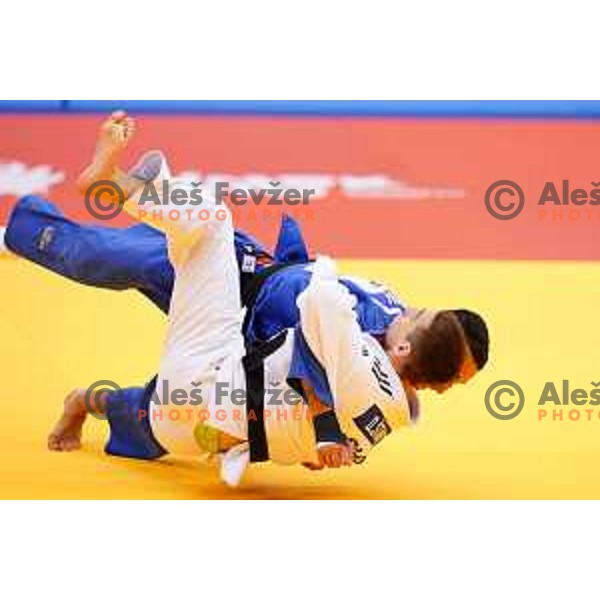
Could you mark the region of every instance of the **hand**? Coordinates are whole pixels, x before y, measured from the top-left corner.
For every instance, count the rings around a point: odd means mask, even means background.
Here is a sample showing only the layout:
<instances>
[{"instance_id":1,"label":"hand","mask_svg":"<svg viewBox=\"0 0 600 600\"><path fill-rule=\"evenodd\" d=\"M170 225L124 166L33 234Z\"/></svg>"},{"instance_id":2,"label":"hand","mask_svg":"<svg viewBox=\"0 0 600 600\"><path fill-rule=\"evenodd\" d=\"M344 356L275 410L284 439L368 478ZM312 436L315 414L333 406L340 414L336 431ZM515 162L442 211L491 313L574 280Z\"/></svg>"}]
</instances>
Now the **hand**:
<instances>
[{"instance_id":1,"label":"hand","mask_svg":"<svg viewBox=\"0 0 600 600\"><path fill-rule=\"evenodd\" d=\"M352 450L349 445L344 443L324 442L318 444L317 451L319 458L319 464L321 468L338 468L352 465Z\"/></svg>"}]
</instances>

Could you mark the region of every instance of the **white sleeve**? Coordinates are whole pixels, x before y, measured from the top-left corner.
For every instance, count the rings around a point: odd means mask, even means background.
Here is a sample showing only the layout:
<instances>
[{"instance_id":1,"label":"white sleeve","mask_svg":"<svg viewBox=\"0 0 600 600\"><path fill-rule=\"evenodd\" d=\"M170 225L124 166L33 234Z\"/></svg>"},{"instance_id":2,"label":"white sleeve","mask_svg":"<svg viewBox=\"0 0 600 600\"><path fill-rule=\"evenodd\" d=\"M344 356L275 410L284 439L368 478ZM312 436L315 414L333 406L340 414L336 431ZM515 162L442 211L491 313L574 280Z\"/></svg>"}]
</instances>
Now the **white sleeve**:
<instances>
[{"instance_id":1,"label":"white sleeve","mask_svg":"<svg viewBox=\"0 0 600 600\"><path fill-rule=\"evenodd\" d=\"M354 463L362 463L366 458L366 453L393 431L410 423L410 410L401 380L393 368L380 344L371 336L361 331L354 308L357 299L337 280L333 260L320 259L316 262L311 282L298 299L302 332L312 352L325 370L333 398L335 414L343 432L352 446Z\"/></svg>"},{"instance_id":2,"label":"white sleeve","mask_svg":"<svg viewBox=\"0 0 600 600\"><path fill-rule=\"evenodd\" d=\"M338 417L350 412L355 415L380 400L390 401L389 394L381 389L373 368L373 356L367 347L354 310L356 299L338 280L333 261L327 258L319 258L315 264L312 278L306 290L298 297L298 307L300 311L300 325L304 336L311 350L325 371Z\"/></svg>"}]
</instances>

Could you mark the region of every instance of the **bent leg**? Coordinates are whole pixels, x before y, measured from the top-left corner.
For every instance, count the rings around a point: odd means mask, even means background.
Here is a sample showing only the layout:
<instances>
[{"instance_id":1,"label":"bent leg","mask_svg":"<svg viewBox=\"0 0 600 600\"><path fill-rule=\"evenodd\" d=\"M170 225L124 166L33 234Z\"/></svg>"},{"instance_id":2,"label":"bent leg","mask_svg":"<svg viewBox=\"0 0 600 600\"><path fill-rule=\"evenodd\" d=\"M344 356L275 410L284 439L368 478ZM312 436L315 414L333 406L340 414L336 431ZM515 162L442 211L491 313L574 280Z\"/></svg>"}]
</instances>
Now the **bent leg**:
<instances>
[{"instance_id":1,"label":"bent leg","mask_svg":"<svg viewBox=\"0 0 600 600\"><path fill-rule=\"evenodd\" d=\"M162 355L157 389L163 405L168 405L168 419L151 416L152 427L158 438L174 452L188 453L191 442L196 448L192 433L195 424L192 419L195 395L201 383L203 401L202 408L208 411L207 423L238 439L246 438L246 422L231 416L235 412L240 412L227 395L222 404L215 391L217 383L226 383L230 389L245 389L245 380L241 360L245 352L242 330L242 309L239 290L240 284L232 220L229 210L209 194L204 195L200 211L194 204L160 205L147 212L139 192L133 195L125 205L125 209L132 215L165 232L171 261L176 273L168 327ZM171 177L164 156L155 152L145 156L140 163L155 184L168 180L171 189L193 190L191 181ZM170 391L184 391L184 401L170 403ZM226 415L221 421L217 413Z\"/></svg>"}]
</instances>

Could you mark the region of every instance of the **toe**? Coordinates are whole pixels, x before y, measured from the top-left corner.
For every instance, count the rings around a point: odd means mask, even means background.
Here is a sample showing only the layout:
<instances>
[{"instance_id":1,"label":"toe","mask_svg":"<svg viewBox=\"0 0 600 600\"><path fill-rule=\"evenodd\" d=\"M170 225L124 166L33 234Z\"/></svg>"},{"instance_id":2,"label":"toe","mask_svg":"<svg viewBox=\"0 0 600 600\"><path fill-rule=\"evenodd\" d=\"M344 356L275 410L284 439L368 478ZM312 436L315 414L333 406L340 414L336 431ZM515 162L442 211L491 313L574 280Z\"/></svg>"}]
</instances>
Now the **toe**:
<instances>
[{"instance_id":1,"label":"toe","mask_svg":"<svg viewBox=\"0 0 600 600\"><path fill-rule=\"evenodd\" d=\"M48 438L48 449L52 451L61 451L60 440L57 436L51 434Z\"/></svg>"},{"instance_id":2,"label":"toe","mask_svg":"<svg viewBox=\"0 0 600 600\"><path fill-rule=\"evenodd\" d=\"M81 445L79 440L75 438L69 438L63 441L63 450L67 451L68 452L76 450L81 447L79 446Z\"/></svg>"}]
</instances>

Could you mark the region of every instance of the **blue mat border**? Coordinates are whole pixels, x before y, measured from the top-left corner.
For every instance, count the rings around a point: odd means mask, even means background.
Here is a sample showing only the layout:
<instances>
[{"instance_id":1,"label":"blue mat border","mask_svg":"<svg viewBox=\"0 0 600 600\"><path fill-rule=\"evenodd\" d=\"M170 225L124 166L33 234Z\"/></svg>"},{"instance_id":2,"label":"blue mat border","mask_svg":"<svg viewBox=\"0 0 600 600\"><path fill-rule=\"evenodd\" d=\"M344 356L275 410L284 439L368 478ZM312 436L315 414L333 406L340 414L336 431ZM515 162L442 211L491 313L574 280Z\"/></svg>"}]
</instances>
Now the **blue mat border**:
<instances>
[{"instance_id":1,"label":"blue mat border","mask_svg":"<svg viewBox=\"0 0 600 600\"><path fill-rule=\"evenodd\" d=\"M137 114L144 113L178 115L272 116L375 117L441 118L514 118L600 119L600 101L560 100L519 100L503 101L497 100L399 101L368 101L364 100L338 101L279 101L253 100L235 101L228 100L168 101L113 100L88 101L67 100L24 101L0 101L0 113L22 113L65 114L104 113L121 108Z\"/></svg>"}]
</instances>

